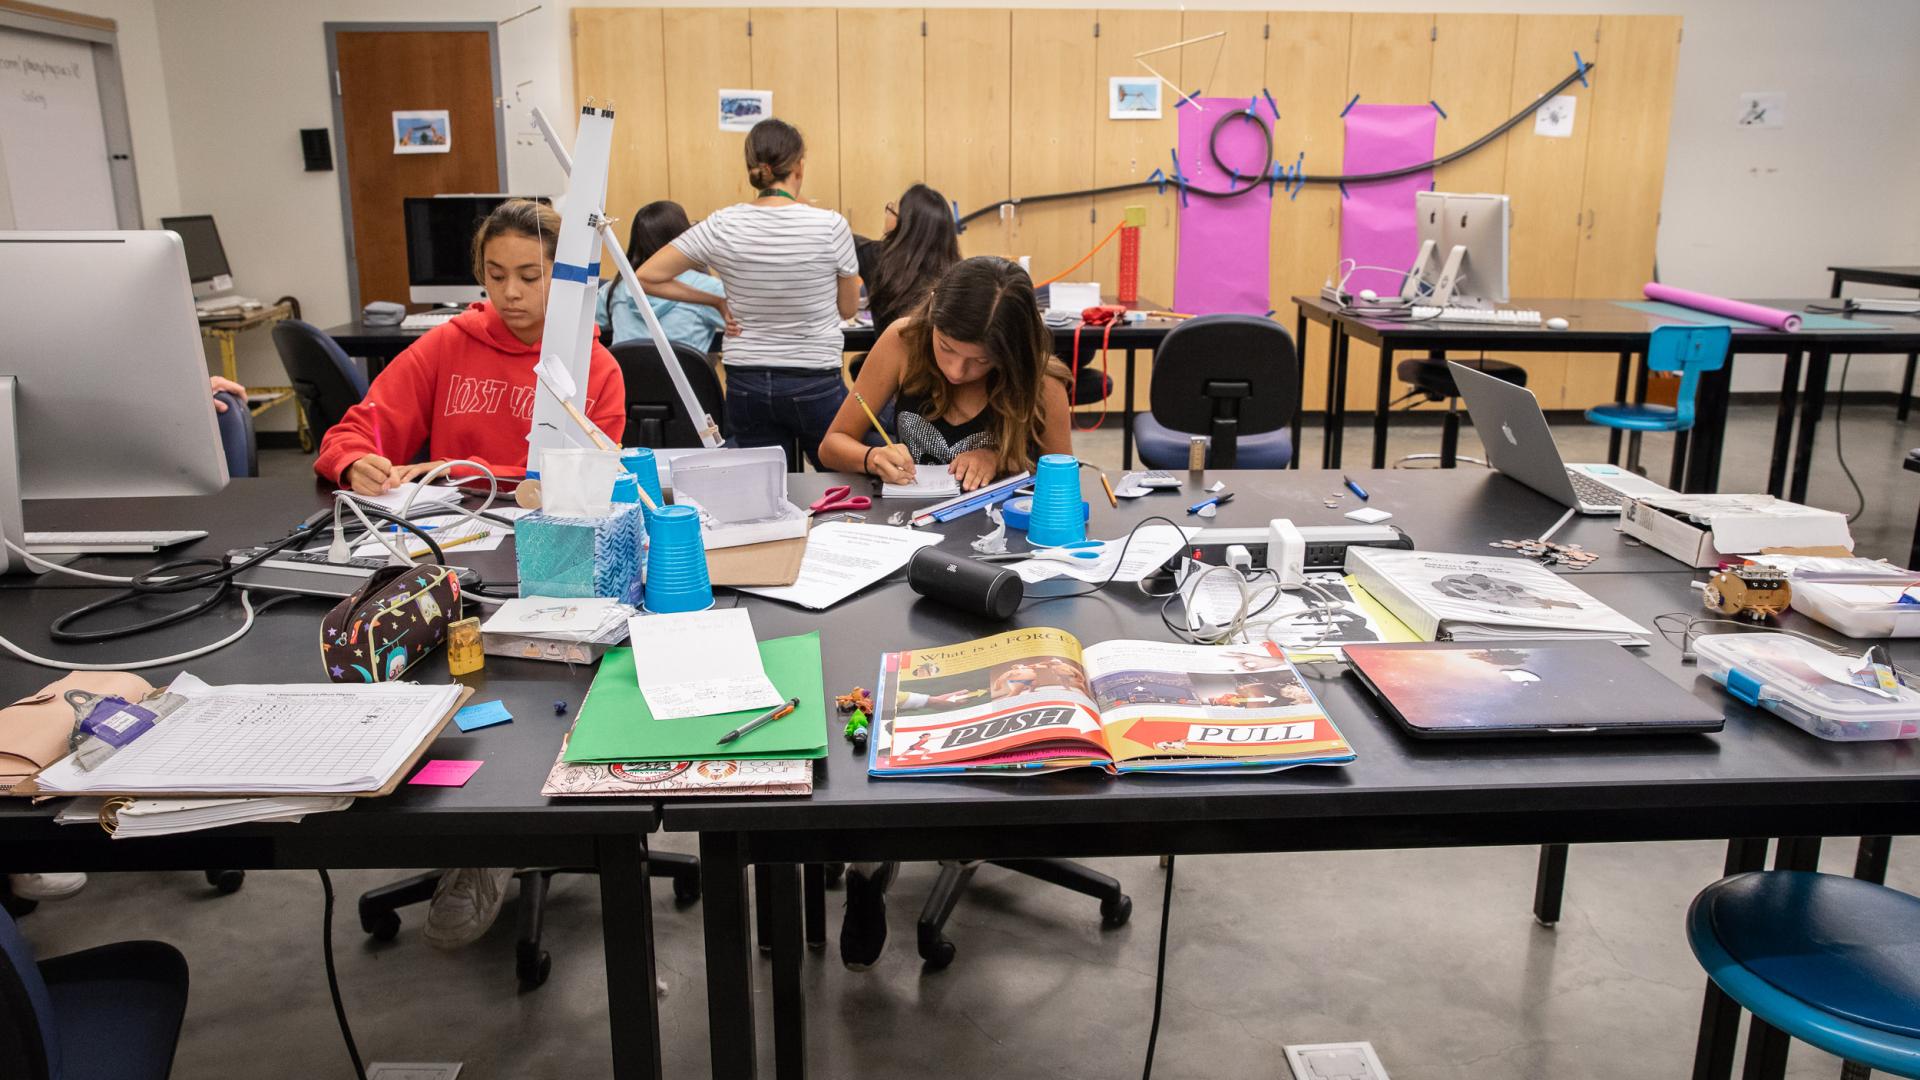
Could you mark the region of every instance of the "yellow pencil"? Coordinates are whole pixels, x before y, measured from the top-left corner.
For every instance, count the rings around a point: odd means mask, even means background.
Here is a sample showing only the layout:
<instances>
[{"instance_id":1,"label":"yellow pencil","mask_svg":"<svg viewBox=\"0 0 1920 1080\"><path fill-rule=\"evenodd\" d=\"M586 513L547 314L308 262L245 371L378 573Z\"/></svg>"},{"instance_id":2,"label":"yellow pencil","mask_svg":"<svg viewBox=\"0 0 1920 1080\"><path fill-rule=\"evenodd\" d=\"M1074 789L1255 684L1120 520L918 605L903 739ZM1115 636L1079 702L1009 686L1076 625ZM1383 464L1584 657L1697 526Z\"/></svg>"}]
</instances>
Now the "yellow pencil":
<instances>
[{"instance_id":1,"label":"yellow pencil","mask_svg":"<svg viewBox=\"0 0 1920 1080\"><path fill-rule=\"evenodd\" d=\"M894 444L865 400L857 391L853 391L852 395L869 418L874 428L881 436L887 446L891 448Z\"/></svg>"},{"instance_id":2,"label":"yellow pencil","mask_svg":"<svg viewBox=\"0 0 1920 1080\"><path fill-rule=\"evenodd\" d=\"M1109 499L1111 506L1117 508L1118 505L1116 494L1106 474L1101 470L1099 476L1106 494Z\"/></svg>"},{"instance_id":3,"label":"yellow pencil","mask_svg":"<svg viewBox=\"0 0 1920 1080\"><path fill-rule=\"evenodd\" d=\"M484 532L474 533L448 541L441 542L436 539L442 551L450 548L484 539L490 534ZM415 558L431 554L431 549L423 547L417 550L409 550L409 556Z\"/></svg>"}]
</instances>

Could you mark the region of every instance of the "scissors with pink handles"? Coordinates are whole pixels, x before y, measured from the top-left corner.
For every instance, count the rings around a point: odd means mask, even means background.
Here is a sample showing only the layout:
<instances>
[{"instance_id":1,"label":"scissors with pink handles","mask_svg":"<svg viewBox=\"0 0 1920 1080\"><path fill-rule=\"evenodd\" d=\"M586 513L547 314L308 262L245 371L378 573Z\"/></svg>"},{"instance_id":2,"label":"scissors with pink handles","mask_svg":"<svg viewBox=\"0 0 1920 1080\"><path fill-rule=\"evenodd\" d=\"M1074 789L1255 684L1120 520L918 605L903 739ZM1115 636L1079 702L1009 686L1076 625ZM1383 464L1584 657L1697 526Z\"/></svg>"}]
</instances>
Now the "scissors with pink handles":
<instances>
[{"instance_id":1,"label":"scissors with pink handles","mask_svg":"<svg viewBox=\"0 0 1920 1080\"><path fill-rule=\"evenodd\" d=\"M852 495L850 485L837 485L827 489L820 499L810 504L810 512L815 514L842 511L862 511L871 508L872 502L870 497Z\"/></svg>"}]
</instances>

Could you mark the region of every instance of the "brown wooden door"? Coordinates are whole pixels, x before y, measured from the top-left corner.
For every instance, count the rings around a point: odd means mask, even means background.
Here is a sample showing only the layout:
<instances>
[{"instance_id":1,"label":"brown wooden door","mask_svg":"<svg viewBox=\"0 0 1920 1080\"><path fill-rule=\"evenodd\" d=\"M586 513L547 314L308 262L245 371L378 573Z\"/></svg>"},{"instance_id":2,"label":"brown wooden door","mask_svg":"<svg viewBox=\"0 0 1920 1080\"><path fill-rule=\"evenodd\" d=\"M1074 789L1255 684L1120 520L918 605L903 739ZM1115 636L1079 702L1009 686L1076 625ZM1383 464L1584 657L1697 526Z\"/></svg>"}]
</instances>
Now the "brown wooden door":
<instances>
[{"instance_id":1,"label":"brown wooden door","mask_svg":"<svg viewBox=\"0 0 1920 1080\"><path fill-rule=\"evenodd\" d=\"M496 192L504 190L496 136L494 67L491 34L484 30L341 30L335 34L335 56L351 227L356 308L372 300L407 301L409 287L403 219L403 198L438 194ZM447 153L395 153L393 112L408 110L448 110L450 147Z\"/></svg>"}]
</instances>

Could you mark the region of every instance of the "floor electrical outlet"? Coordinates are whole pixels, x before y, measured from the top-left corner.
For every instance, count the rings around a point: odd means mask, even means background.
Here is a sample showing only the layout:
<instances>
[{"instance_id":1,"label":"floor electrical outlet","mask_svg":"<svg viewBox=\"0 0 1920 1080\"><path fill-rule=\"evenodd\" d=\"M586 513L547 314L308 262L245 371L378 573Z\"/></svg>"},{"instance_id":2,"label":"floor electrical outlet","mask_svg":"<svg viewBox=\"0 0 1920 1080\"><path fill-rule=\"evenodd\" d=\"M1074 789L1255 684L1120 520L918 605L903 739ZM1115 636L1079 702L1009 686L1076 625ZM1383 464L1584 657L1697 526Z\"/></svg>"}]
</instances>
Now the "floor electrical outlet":
<instances>
[{"instance_id":1,"label":"floor electrical outlet","mask_svg":"<svg viewBox=\"0 0 1920 1080\"><path fill-rule=\"evenodd\" d=\"M1284 1047L1285 1056L1294 1080L1388 1080L1388 1075L1369 1041L1343 1043L1292 1045Z\"/></svg>"}]
</instances>

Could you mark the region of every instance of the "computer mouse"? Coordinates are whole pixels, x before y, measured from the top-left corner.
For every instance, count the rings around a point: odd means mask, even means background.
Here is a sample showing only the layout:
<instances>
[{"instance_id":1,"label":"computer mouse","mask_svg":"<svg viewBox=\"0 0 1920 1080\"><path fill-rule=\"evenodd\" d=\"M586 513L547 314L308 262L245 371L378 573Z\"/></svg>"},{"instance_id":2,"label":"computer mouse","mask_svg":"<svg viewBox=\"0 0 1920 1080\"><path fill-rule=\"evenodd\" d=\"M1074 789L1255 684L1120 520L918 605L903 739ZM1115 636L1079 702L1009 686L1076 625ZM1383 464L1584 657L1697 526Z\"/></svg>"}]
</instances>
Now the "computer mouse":
<instances>
[{"instance_id":1,"label":"computer mouse","mask_svg":"<svg viewBox=\"0 0 1920 1080\"><path fill-rule=\"evenodd\" d=\"M1565 330L1569 328L1569 324L1568 320L1562 317L1552 317L1546 320L1545 325L1548 329L1555 330Z\"/></svg>"},{"instance_id":2,"label":"computer mouse","mask_svg":"<svg viewBox=\"0 0 1920 1080\"><path fill-rule=\"evenodd\" d=\"M1378 299L1377 293L1373 290L1369 288L1363 288L1358 295L1361 300L1368 301L1374 301Z\"/></svg>"}]
</instances>

